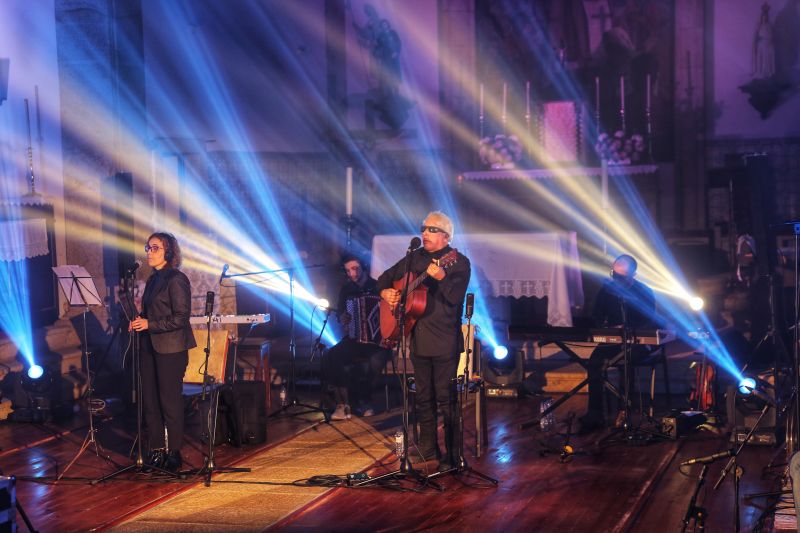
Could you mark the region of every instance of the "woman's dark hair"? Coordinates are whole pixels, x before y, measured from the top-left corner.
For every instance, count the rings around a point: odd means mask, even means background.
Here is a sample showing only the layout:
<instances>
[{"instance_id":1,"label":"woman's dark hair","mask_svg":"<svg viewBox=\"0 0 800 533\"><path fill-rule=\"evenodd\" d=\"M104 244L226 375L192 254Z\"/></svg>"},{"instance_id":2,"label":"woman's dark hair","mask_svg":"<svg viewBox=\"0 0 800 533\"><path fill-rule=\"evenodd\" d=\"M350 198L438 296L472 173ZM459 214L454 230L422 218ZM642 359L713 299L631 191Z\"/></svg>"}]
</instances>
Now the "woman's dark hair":
<instances>
[{"instance_id":1,"label":"woman's dark hair","mask_svg":"<svg viewBox=\"0 0 800 533\"><path fill-rule=\"evenodd\" d=\"M174 235L166 232L155 232L149 236L147 240L148 244L153 237L159 239L164 247L165 257L167 264L170 268L180 268L182 261L182 256L180 247L177 240Z\"/></svg>"}]
</instances>

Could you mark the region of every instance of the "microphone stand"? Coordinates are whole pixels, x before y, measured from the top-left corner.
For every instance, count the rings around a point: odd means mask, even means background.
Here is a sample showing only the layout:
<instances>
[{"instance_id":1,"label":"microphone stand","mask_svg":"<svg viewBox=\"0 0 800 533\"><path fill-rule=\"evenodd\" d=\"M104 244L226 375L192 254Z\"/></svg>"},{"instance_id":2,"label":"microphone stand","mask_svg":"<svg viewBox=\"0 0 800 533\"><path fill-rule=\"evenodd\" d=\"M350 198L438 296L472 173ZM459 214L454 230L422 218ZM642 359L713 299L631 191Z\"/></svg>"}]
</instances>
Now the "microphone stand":
<instances>
[{"instance_id":1,"label":"microphone stand","mask_svg":"<svg viewBox=\"0 0 800 533\"><path fill-rule=\"evenodd\" d=\"M314 406L302 403L298 399L296 393L296 346L295 335L294 302L294 267L287 268L247 272L235 274L228 274L226 273L221 276L220 283L224 278L229 278L267 274L287 273L289 278L290 337L289 341L290 363L289 386L287 390L288 397L286 405L282 407L277 411L268 416L270 417L287 416L298 416L318 412L322 413L324 418L328 419L321 406ZM302 407L307 410L295 413L287 413L287 411L294 407ZM322 264L315 264L303 267L306 269L317 268L326 266Z\"/></svg>"},{"instance_id":2,"label":"microphone stand","mask_svg":"<svg viewBox=\"0 0 800 533\"><path fill-rule=\"evenodd\" d=\"M91 486L97 484L129 471L134 471L138 474L144 473L149 474L157 473L174 478L185 478L182 474L172 472L155 465L150 465L145 468L142 446L142 431L143 409L141 393L141 386L142 382L140 366L140 338L137 331L132 330L133 337L132 344L133 397L136 404L136 435L133 445L136 449L136 457L133 463L90 482ZM126 290L122 307L129 322L136 317L136 309L132 294ZM127 282L124 287L129 287ZM131 273L131 280L134 274Z\"/></svg>"},{"instance_id":3,"label":"microphone stand","mask_svg":"<svg viewBox=\"0 0 800 533\"><path fill-rule=\"evenodd\" d=\"M696 528L701 531L705 531L705 519L707 515L706 509L702 507L698 507L696 504L699 493L705 482L707 473L709 467L708 464L703 464L697 484L691 498L682 522L682 526L681 533L685 532L691 520L694 519Z\"/></svg>"},{"instance_id":4,"label":"microphone stand","mask_svg":"<svg viewBox=\"0 0 800 533\"><path fill-rule=\"evenodd\" d=\"M448 474L458 474L467 473L498 486L499 481L469 466L464 455L464 413L468 399L469 388L470 360L470 356L471 350L469 342L469 336L472 326L472 314L469 309L466 315L467 321L467 326L466 335L464 341L465 362L463 374L451 380L462 386L461 390L458 395L458 419L457 419L459 435L459 440L457 448L458 455L457 464L446 470L435 472L427 477L428 480ZM480 433L482 430L479 426L476 430Z\"/></svg>"},{"instance_id":5,"label":"microphone stand","mask_svg":"<svg viewBox=\"0 0 800 533\"><path fill-rule=\"evenodd\" d=\"M739 445L734 451L730 459L722 471L719 478L712 489L716 491L732 468L734 471L733 481L734 487L734 531L737 533L740 531L739 493L740 479L743 472L741 467L737 463L737 457L746 444L759 426L763 418L771 405L766 402L760 413L756 421L750 429L745 437Z\"/></svg>"},{"instance_id":6,"label":"microphone stand","mask_svg":"<svg viewBox=\"0 0 800 533\"><path fill-rule=\"evenodd\" d=\"M320 358L320 395L318 408L323 414L326 423L331 421L327 412L323 408L323 399L326 389L326 384L324 362L324 350L321 349L322 345L321 340L330 316L332 309L328 307L319 333L312 346L310 354L310 361L312 361L315 355L319 350Z\"/></svg>"},{"instance_id":7,"label":"microphone stand","mask_svg":"<svg viewBox=\"0 0 800 533\"><path fill-rule=\"evenodd\" d=\"M214 377L208 375L208 365L210 354L211 328L213 312L213 293L209 291L206 303L206 315L207 319L206 326L207 337L205 351L205 359L203 367L203 381L201 397L201 401L205 402L209 389L211 395L206 424L208 431L207 437L208 452L204 460L204 466L191 474L204 476L204 485L208 488L211 484L211 478L214 472L234 473L239 472L250 472L251 468L239 467L220 467L215 464L215 445L218 415L219 400L221 385L213 386ZM225 371L223 367L223 376Z\"/></svg>"},{"instance_id":8,"label":"microphone stand","mask_svg":"<svg viewBox=\"0 0 800 533\"><path fill-rule=\"evenodd\" d=\"M409 456L409 416L407 355L408 343L406 339L406 324L405 317L408 294L408 288L411 278L411 257L413 250L409 247L406 254L406 260L403 289L395 314L399 325L399 343L397 347L398 356L402 358L402 381L403 403L402 421L403 443L403 448L398 469L388 473L362 481L354 486L364 486L379 483L384 480L408 478L421 484L430 486L440 491L444 491L444 487L433 481L427 476L413 468Z\"/></svg>"}]
</instances>

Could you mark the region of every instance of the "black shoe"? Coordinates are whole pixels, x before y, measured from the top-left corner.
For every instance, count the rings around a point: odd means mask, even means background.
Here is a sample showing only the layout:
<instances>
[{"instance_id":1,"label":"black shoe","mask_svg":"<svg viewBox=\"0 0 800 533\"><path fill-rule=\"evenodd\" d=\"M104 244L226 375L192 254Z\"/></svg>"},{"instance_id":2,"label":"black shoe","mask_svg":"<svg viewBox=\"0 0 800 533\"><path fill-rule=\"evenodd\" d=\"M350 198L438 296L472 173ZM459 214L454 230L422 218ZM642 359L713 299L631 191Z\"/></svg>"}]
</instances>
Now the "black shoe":
<instances>
[{"instance_id":1,"label":"black shoe","mask_svg":"<svg viewBox=\"0 0 800 533\"><path fill-rule=\"evenodd\" d=\"M591 412L579 418L580 427L577 433L582 435L603 429L605 426L604 418L600 415Z\"/></svg>"},{"instance_id":2,"label":"black shoe","mask_svg":"<svg viewBox=\"0 0 800 533\"><path fill-rule=\"evenodd\" d=\"M163 468L168 471L175 473L181 468L182 464L182 458L179 450L174 450L169 452L169 453L166 457Z\"/></svg>"},{"instance_id":3,"label":"black shoe","mask_svg":"<svg viewBox=\"0 0 800 533\"><path fill-rule=\"evenodd\" d=\"M156 449L150 451L145 461L145 470L150 470L153 468L164 468L164 465L167 458L166 449Z\"/></svg>"}]
</instances>

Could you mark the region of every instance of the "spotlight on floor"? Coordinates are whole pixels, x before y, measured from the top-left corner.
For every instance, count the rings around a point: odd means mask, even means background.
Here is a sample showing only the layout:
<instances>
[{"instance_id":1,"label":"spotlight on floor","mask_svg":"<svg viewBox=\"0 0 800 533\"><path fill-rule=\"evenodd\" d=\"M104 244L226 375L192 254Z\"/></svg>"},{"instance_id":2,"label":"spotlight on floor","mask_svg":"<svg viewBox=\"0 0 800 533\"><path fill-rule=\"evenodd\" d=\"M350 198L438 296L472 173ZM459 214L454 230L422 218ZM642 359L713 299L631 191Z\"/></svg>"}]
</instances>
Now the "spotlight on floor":
<instances>
[{"instance_id":1,"label":"spotlight on floor","mask_svg":"<svg viewBox=\"0 0 800 533\"><path fill-rule=\"evenodd\" d=\"M517 397L524 378L524 352L516 349L511 357L506 347L497 347L490 356L484 357L483 366L483 377L486 384L486 394L491 397Z\"/></svg>"},{"instance_id":2,"label":"spotlight on floor","mask_svg":"<svg viewBox=\"0 0 800 533\"><path fill-rule=\"evenodd\" d=\"M501 345L497 345L493 351L493 358L499 361L505 359L508 355L508 348Z\"/></svg>"},{"instance_id":3,"label":"spotlight on floor","mask_svg":"<svg viewBox=\"0 0 800 533\"><path fill-rule=\"evenodd\" d=\"M36 380L42 377L44 373L44 368L37 364L32 364L28 370L27 374L30 379Z\"/></svg>"},{"instance_id":4,"label":"spotlight on floor","mask_svg":"<svg viewBox=\"0 0 800 533\"><path fill-rule=\"evenodd\" d=\"M690 308L695 311L700 311L704 306L704 300L701 298L697 296L690 298L689 303Z\"/></svg>"},{"instance_id":5,"label":"spotlight on floor","mask_svg":"<svg viewBox=\"0 0 800 533\"><path fill-rule=\"evenodd\" d=\"M749 395L755 390L757 383L755 378L747 376L741 379L738 384L738 389L740 394L745 395Z\"/></svg>"}]
</instances>

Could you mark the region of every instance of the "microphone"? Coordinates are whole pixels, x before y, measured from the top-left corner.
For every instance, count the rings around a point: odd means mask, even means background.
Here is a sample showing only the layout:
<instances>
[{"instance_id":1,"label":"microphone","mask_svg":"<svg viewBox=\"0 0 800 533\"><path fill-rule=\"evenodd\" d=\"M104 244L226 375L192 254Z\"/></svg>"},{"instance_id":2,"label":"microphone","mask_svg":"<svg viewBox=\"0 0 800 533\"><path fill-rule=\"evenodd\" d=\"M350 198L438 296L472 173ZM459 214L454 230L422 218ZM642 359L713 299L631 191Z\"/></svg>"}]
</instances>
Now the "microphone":
<instances>
[{"instance_id":1,"label":"microphone","mask_svg":"<svg viewBox=\"0 0 800 533\"><path fill-rule=\"evenodd\" d=\"M714 462L719 459L732 456L734 452L733 448L725 451L716 453L711 455L691 459L680 464L684 466L695 464L708 464Z\"/></svg>"},{"instance_id":2,"label":"microphone","mask_svg":"<svg viewBox=\"0 0 800 533\"><path fill-rule=\"evenodd\" d=\"M407 250L409 252L411 252L415 250L420 247L421 243L421 239L418 237L413 237L411 241Z\"/></svg>"},{"instance_id":3,"label":"microphone","mask_svg":"<svg viewBox=\"0 0 800 533\"><path fill-rule=\"evenodd\" d=\"M141 261L138 260L133 263L133 265L129 267L126 271L126 276L133 276L137 270L141 265Z\"/></svg>"},{"instance_id":4,"label":"microphone","mask_svg":"<svg viewBox=\"0 0 800 533\"><path fill-rule=\"evenodd\" d=\"M221 284L222 280L226 278L226 274L229 268L229 266L228 264L224 264L222 270L218 283Z\"/></svg>"},{"instance_id":5,"label":"microphone","mask_svg":"<svg viewBox=\"0 0 800 533\"><path fill-rule=\"evenodd\" d=\"M206 295L205 310L204 315L208 317L212 316L215 294L213 291L208 291Z\"/></svg>"},{"instance_id":6,"label":"microphone","mask_svg":"<svg viewBox=\"0 0 800 533\"><path fill-rule=\"evenodd\" d=\"M470 319L473 315L474 309L474 293L467 293L466 297L465 314L466 318Z\"/></svg>"}]
</instances>

